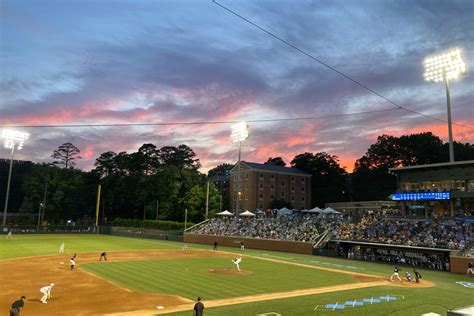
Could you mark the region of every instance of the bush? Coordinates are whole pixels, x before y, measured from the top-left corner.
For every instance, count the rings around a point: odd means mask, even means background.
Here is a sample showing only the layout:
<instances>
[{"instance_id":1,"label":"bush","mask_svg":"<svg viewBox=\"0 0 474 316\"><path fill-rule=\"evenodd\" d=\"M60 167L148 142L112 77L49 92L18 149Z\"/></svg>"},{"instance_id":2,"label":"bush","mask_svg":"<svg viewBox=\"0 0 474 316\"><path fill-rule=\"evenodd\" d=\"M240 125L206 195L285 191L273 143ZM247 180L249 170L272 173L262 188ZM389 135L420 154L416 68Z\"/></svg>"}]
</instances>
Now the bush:
<instances>
[{"instance_id":1,"label":"bush","mask_svg":"<svg viewBox=\"0 0 474 316\"><path fill-rule=\"evenodd\" d=\"M112 226L120 227L135 228L141 228L156 229L165 231L172 230L180 230L184 229L184 223L180 222L169 221L157 220L147 220L129 219L125 219L117 218L112 222ZM187 222L187 227L190 227L195 224Z\"/></svg>"}]
</instances>

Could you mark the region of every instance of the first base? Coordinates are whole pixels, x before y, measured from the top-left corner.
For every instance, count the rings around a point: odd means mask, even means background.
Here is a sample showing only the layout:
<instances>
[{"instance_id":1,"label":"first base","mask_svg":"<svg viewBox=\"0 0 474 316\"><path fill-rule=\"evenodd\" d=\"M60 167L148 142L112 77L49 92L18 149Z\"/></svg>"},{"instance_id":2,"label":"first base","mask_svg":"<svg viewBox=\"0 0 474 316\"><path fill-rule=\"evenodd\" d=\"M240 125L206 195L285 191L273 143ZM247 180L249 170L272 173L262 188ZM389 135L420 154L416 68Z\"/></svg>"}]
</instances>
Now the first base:
<instances>
[{"instance_id":1,"label":"first base","mask_svg":"<svg viewBox=\"0 0 474 316\"><path fill-rule=\"evenodd\" d=\"M159 305L158 304L157 309L164 309L164 306Z\"/></svg>"}]
</instances>

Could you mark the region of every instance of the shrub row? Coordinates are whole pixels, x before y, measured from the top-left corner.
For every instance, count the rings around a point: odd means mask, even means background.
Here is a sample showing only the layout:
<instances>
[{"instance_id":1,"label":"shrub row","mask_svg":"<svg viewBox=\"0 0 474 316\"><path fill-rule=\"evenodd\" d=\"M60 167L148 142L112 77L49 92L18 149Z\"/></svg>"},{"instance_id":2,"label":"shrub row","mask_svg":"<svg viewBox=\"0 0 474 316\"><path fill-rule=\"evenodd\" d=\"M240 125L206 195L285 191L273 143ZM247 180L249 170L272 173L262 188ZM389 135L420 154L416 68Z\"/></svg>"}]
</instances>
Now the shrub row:
<instances>
[{"instance_id":1,"label":"shrub row","mask_svg":"<svg viewBox=\"0 0 474 316\"><path fill-rule=\"evenodd\" d=\"M184 223L180 222L169 221L157 220L149 220L129 219L125 219L117 218L112 222L112 226L120 227L137 228L142 228L157 229L166 231L171 230L179 230L184 229ZM187 222L187 227L190 227L195 224Z\"/></svg>"}]
</instances>

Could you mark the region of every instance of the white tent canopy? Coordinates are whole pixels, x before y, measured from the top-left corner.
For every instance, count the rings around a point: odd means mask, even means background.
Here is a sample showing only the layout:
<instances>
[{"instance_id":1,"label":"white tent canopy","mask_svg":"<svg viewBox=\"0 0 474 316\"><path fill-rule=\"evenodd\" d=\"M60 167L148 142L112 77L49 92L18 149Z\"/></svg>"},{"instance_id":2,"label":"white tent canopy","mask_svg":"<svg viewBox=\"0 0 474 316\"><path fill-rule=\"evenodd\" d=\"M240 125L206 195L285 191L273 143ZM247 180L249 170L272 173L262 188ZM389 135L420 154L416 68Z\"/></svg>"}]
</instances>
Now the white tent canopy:
<instances>
[{"instance_id":1,"label":"white tent canopy","mask_svg":"<svg viewBox=\"0 0 474 316\"><path fill-rule=\"evenodd\" d=\"M323 211L322 209L322 213L327 214L341 214L341 213L329 207L325 208Z\"/></svg>"},{"instance_id":2,"label":"white tent canopy","mask_svg":"<svg viewBox=\"0 0 474 316\"><path fill-rule=\"evenodd\" d=\"M322 213L322 210L320 208L316 207L315 208L308 210L305 211L308 213Z\"/></svg>"},{"instance_id":3,"label":"white tent canopy","mask_svg":"<svg viewBox=\"0 0 474 316\"><path fill-rule=\"evenodd\" d=\"M233 214L227 210L225 210L225 211L217 213L216 214L216 215L223 216L232 216Z\"/></svg>"},{"instance_id":4,"label":"white tent canopy","mask_svg":"<svg viewBox=\"0 0 474 316\"><path fill-rule=\"evenodd\" d=\"M247 210L248 211L246 211L242 213L240 213L240 216L255 216L255 214Z\"/></svg>"},{"instance_id":5,"label":"white tent canopy","mask_svg":"<svg viewBox=\"0 0 474 316\"><path fill-rule=\"evenodd\" d=\"M277 211L277 212L280 216L283 215L289 215L293 213L293 211L285 207L282 208Z\"/></svg>"}]
</instances>

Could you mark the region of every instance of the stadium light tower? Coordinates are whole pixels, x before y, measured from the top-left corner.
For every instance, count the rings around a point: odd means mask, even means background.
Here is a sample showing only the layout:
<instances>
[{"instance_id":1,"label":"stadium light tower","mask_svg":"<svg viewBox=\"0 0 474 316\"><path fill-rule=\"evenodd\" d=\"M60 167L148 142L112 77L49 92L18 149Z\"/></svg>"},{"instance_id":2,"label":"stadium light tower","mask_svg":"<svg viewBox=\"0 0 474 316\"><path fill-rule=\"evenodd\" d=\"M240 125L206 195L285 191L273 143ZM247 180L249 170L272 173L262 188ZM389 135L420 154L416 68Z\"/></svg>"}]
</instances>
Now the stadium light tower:
<instances>
[{"instance_id":1,"label":"stadium light tower","mask_svg":"<svg viewBox=\"0 0 474 316\"><path fill-rule=\"evenodd\" d=\"M8 206L9 194L10 185L14 153L15 149L20 150L23 146L25 141L29 138L29 133L21 132L9 129L3 129L1 137L4 141L4 145L6 149L11 149L11 153L9 171L7 183L7 188L6 193L4 210L2 226L6 226L6 218Z\"/></svg>"},{"instance_id":2,"label":"stadium light tower","mask_svg":"<svg viewBox=\"0 0 474 316\"><path fill-rule=\"evenodd\" d=\"M461 75L466 74L466 66L463 60L460 49L456 48L446 53L426 58L424 62L425 71L424 76L425 80L436 83L444 81L446 90L447 102L448 125L449 145L449 149L450 163L454 162L453 136L452 133L451 108L450 99L449 80L458 78Z\"/></svg>"},{"instance_id":3,"label":"stadium light tower","mask_svg":"<svg viewBox=\"0 0 474 316\"><path fill-rule=\"evenodd\" d=\"M245 122L240 122L232 126L231 135L232 141L239 144L238 160L237 173L237 189L238 193L235 214L236 218L238 217L240 208L241 189L240 182L241 174L240 176L241 166L241 145L244 140L248 138L249 134L249 125Z\"/></svg>"}]
</instances>

